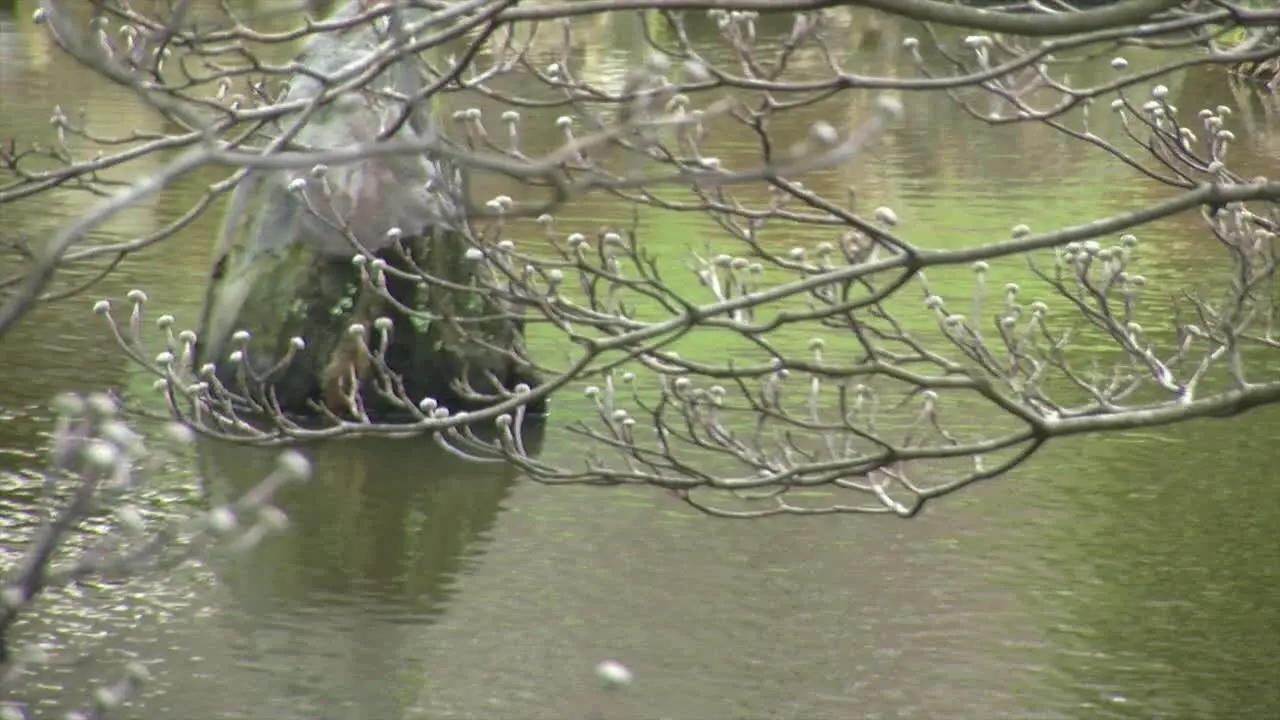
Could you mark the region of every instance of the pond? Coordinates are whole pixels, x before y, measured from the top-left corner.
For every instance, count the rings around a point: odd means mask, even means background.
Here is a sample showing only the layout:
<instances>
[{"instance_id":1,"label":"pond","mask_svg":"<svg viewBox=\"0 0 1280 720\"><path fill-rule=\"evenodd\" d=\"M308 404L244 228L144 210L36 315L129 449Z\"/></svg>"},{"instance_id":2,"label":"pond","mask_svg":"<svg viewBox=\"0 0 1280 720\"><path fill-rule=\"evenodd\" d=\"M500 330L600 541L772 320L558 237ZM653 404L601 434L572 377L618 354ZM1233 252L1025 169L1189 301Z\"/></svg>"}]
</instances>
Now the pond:
<instances>
[{"instance_id":1,"label":"pond","mask_svg":"<svg viewBox=\"0 0 1280 720\"><path fill-rule=\"evenodd\" d=\"M93 683L112 681L128 658L146 662L154 677L120 717L347 718L616 718L1260 718L1280 715L1275 659L1280 656L1279 484L1275 482L1280 409L1264 409L1244 416L1139 433L1058 441L1016 472L938 502L914 520L850 516L731 521L708 518L654 490L545 487L490 465L465 465L415 441L341 443L313 450L314 480L278 499L292 521L286 531L241 554L220 554L124 586L92 585L49 596L15 632L16 641L44 643L53 661L21 694L48 717L85 703ZM983 129L942 94L908 98L906 121L868 156L805 181L829 189L855 182L868 203L891 205L904 220L904 235L932 247L954 247L1005 234L1015 222L1046 228L1133 209L1162 196L1106 156L1041 126ZM2 340L0 370L0 557L7 567L36 517L31 480L44 466L51 397L61 392L150 386L113 346L90 303L142 286L162 310L194 323L203 294L217 218L211 213L168 243L136 255L86 297L45 305ZM58 55L28 21L32 4L18 0L11 19L0 6L0 137L45 138L53 105L86 110L99 132L118 135L156 123L119 92ZM183 517L244 489L270 468L269 453L206 445L174 453L148 480L142 508L149 519ZM1236 168L1242 175L1275 174L1277 151L1269 101L1250 98L1213 72L1190 71L1170 80L1173 104L1186 109L1238 105ZM1148 275L1171 286L1195 285L1223 262L1191 217L1146 229ZM583 21L573 60L596 81L617 85L639 51L635 28L620 19ZM0 236L40 238L85 208L85 196L58 192L0 209ZM702 216L647 211L640 224L643 241L674 265L718 231ZM141 235L178 216L215 174L194 179L113 220L92 241L109 242ZM879 42L858 43L860 15L845 14L852 61L870 75L906 72L897 49L910 28L886 23ZM585 401L559 397L541 451L547 462L579 462L583 445L566 427L588 411ZM801 136L816 118L865 116L871 95L852 93L794 116L778 133ZM562 212L558 224L588 229L628 219L627 208L595 195ZM591 669L604 659L619 659L636 673L634 685L603 697ZM753 147L731 134L718 142L721 156L750 159ZM1154 298L1154 310L1172 310L1172 300ZM806 238L780 237L780 249Z\"/></svg>"}]
</instances>

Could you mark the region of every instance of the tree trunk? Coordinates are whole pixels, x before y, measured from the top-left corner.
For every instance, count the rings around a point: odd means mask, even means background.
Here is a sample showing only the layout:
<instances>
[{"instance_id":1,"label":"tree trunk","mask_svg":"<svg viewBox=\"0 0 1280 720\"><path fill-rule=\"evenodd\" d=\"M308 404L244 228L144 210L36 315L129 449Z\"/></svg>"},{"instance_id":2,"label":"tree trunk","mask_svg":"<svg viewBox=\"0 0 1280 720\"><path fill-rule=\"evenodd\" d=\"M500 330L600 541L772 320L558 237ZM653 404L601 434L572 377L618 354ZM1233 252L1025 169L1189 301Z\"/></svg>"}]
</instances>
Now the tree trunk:
<instances>
[{"instance_id":1,"label":"tree trunk","mask_svg":"<svg viewBox=\"0 0 1280 720\"><path fill-rule=\"evenodd\" d=\"M491 375L509 390L521 382L533 386L539 379L511 355L523 353L522 322L488 294L453 291L388 273L386 290L407 312L388 302L364 281L354 257L379 258L396 270L425 273L463 288L476 285L476 263L465 260L471 233L464 213L466 185L461 174L419 153L372 157L331 167L255 171L236 187L229 202L198 331L197 364L213 363L222 384L265 398L269 391L287 412L305 414L318 402L343 415L347 409L343 396L358 383L368 410L378 418L395 415L398 408L376 390L372 359L349 330L354 323L365 327L367 347L378 346L377 319L388 318L393 327L385 358L415 404L428 397L455 411L484 404L466 399L457 389L462 381L481 393L497 393ZM320 152L371 143L400 116L403 105L372 89L390 87L409 97L422 85L416 57L388 66L381 76L319 108L293 139L298 146ZM314 73L331 74L377 50L382 37L368 24L347 30L313 37L298 61ZM427 111L416 109L393 138L415 140L433 137L439 130ZM317 97L326 86L308 73L293 77L284 102ZM306 345L281 367L297 337ZM265 381L245 384L246 369ZM239 349L246 356L239 364L227 359ZM247 344L234 338L242 329L251 335ZM357 0L338 15L360 9Z\"/></svg>"}]
</instances>

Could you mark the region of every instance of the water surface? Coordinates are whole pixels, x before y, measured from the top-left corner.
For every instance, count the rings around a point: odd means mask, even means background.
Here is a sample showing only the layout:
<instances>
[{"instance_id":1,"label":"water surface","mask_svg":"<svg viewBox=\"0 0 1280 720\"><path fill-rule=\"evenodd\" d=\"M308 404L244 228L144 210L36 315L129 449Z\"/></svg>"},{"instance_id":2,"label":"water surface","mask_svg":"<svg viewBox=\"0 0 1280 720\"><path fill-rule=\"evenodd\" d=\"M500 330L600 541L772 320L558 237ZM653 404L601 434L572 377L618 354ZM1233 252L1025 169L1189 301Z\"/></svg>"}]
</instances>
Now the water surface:
<instances>
[{"instance_id":1,"label":"water surface","mask_svg":"<svg viewBox=\"0 0 1280 720\"><path fill-rule=\"evenodd\" d=\"M292 528L245 555L220 556L121 587L86 587L48 597L16 635L49 646L56 664L22 692L50 714L85 701L89 681L113 680L128 657L147 661L156 678L123 717L326 718L576 718L600 701L590 669L601 659L617 657L636 671L636 686L603 705L617 718L1264 718L1280 713L1274 658L1280 657L1280 557L1273 530L1280 518L1275 443L1279 411L1150 432L1060 442L1011 475L937 503L919 518L826 517L736 523L703 517L656 491L541 487L499 467L459 465L420 443L347 443L315 449L316 479L280 499ZM952 247L1001 237L1018 221L1043 228L1133 209L1162 195L1098 153L1039 126L983 130L943 96L910 98L905 125L866 159L806 180L827 193L854 182L868 205L890 204L904 220L903 235L927 247ZM48 397L65 390L144 389L147 383L110 347L105 330L88 310L91 300L144 286L158 307L191 324L201 301L216 218L209 216L171 242L135 257L87 297L45 306L4 339L0 384L0 555L9 562L32 517L32 478L41 470ZM87 109L100 132L121 134L154 123L119 93L58 56L25 20L0 19L0 127L6 136L41 137L54 104ZM148 479L143 508L156 518L182 516L240 491L270 467L264 453L203 444ZM1144 232L1143 260L1154 283L1197 284L1225 266L1191 219L1177 219ZM575 59L597 81L617 83L635 56L635 29L622 21L583 22ZM673 267L717 230L696 215L645 212L641 237ZM36 201L1 208L0 235L40 239L85 206L80 195L52 193ZM193 180L102 227L95 243L136 237L176 217L214 175ZM1274 141L1264 100L1239 112L1241 174L1271 173ZM1188 111L1238 99L1220 75L1195 72L1172 79L1174 104ZM582 443L564 429L587 405L566 396L542 440L545 460L579 461ZM794 116L777 132L798 138L815 119L865 117L872 96L854 92ZM879 47L855 51L858 16L852 16L850 49L863 73L905 73L895 50L906 28L890 25ZM586 230L628 217L618 204L594 196L561 213L561 228ZM732 132L715 140L719 156L748 162L755 149ZM782 229L767 240L780 248L827 239ZM934 280L961 293L968 279L960 274ZM1169 310L1169 300L1153 295L1152 312Z\"/></svg>"}]
</instances>

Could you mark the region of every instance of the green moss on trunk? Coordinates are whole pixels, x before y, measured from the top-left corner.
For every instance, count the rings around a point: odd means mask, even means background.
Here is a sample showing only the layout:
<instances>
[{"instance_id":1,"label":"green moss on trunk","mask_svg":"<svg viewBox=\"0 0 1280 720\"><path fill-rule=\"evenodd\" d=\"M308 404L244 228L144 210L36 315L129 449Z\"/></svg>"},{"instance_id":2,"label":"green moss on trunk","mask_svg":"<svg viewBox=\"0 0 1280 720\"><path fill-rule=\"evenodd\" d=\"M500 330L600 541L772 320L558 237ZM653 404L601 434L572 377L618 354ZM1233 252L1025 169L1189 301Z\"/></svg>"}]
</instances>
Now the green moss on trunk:
<instances>
[{"instance_id":1,"label":"green moss on trunk","mask_svg":"<svg viewBox=\"0 0 1280 720\"><path fill-rule=\"evenodd\" d=\"M463 175L423 154L403 153L367 158L331 167L256 172L236 187L230 200L200 323L197 363L215 363L221 382L238 389L238 369L227 358L241 346L232 339L238 330L248 331L247 366L267 381L260 387L246 388L259 396L270 391L287 412L302 413L318 401L339 412L351 377L358 378L368 410L379 416L395 412L395 405L378 398L368 357L347 331L355 322L366 326L370 343L377 343L374 322L384 316L393 322L392 341L385 358L415 404L427 396L454 410L476 406L457 391L459 380L488 395L499 391L486 377L491 373L505 388L538 380L503 350L522 348L522 325L494 301L479 293L456 293L406 278L388 277L388 293L412 312L403 312L365 285L352 256L366 252L410 273L417 267L456 286L472 286L475 266L466 260L469 226L462 210L466 193ZM322 151L370 143L399 117L403 107L383 93L368 89L351 93L318 109L294 139L300 146ZM369 23L350 30L313 36L298 61L315 74L329 74L381 51L382 38ZM416 58L390 65L368 88L392 87L410 97L422 81ZM439 132L433 119L418 108L394 139L424 140ZM315 97L325 86L310 74L294 76L284 102ZM278 368L296 337L306 345L285 368ZM350 3L339 15L359 12L360 3ZM470 324L468 318L490 318Z\"/></svg>"}]
</instances>

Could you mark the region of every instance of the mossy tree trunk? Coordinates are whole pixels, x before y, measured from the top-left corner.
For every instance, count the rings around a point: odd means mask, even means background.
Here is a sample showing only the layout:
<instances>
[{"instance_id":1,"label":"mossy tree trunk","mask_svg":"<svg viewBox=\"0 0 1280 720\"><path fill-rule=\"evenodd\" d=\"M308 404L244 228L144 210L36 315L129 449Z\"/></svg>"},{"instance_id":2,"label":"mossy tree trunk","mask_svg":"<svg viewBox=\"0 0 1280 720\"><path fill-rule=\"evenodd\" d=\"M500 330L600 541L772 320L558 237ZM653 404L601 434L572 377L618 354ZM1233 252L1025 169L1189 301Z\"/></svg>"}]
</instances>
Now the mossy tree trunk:
<instances>
[{"instance_id":1,"label":"mossy tree trunk","mask_svg":"<svg viewBox=\"0 0 1280 720\"><path fill-rule=\"evenodd\" d=\"M405 394L415 404L428 396L453 411L477 406L456 390L460 381L487 395L495 393L492 376L509 390L520 383L535 385L538 380L511 356L523 352L522 323L488 293L459 292L387 272L386 289L397 303L391 303L366 282L354 257L364 256L366 269L380 258L392 269L420 277L424 274L464 288L475 285L477 265L465 259L470 232L464 213L466 190L462 175L425 155L399 154L373 157L341 165L254 172L234 190L229 203L198 332L197 366L214 363L221 383L265 397L269 391L288 413L305 413L315 402L344 413L343 395L355 381L362 387L367 410L378 416L397 411L397 404L380 397L369 355L349 330L356 323L367 329L366 346L378 346L377 319L391 320L391 341L382 357L404 384ZM297 146L319 151L375 142L380 129L393 123L403 107L382 93L366 90L343 96L320 108L294 138ZM378 50L382 39L372 27L313 37L298 61L314 73L329 74ZM369 88L392 87L410 96L421 80L415 58L391 65ZM314 98L325 86L311 74L295 76L284 101ZM418 113L393 138L423 139L438 131L433 120ZM282 368L296 337L306 345ZM245 386L246 369L266 381ZM239 365L228 360L237 350L246 357ZM234 338L238 331L250 333L247 344Z\"/></svg>"}]
</instances>

